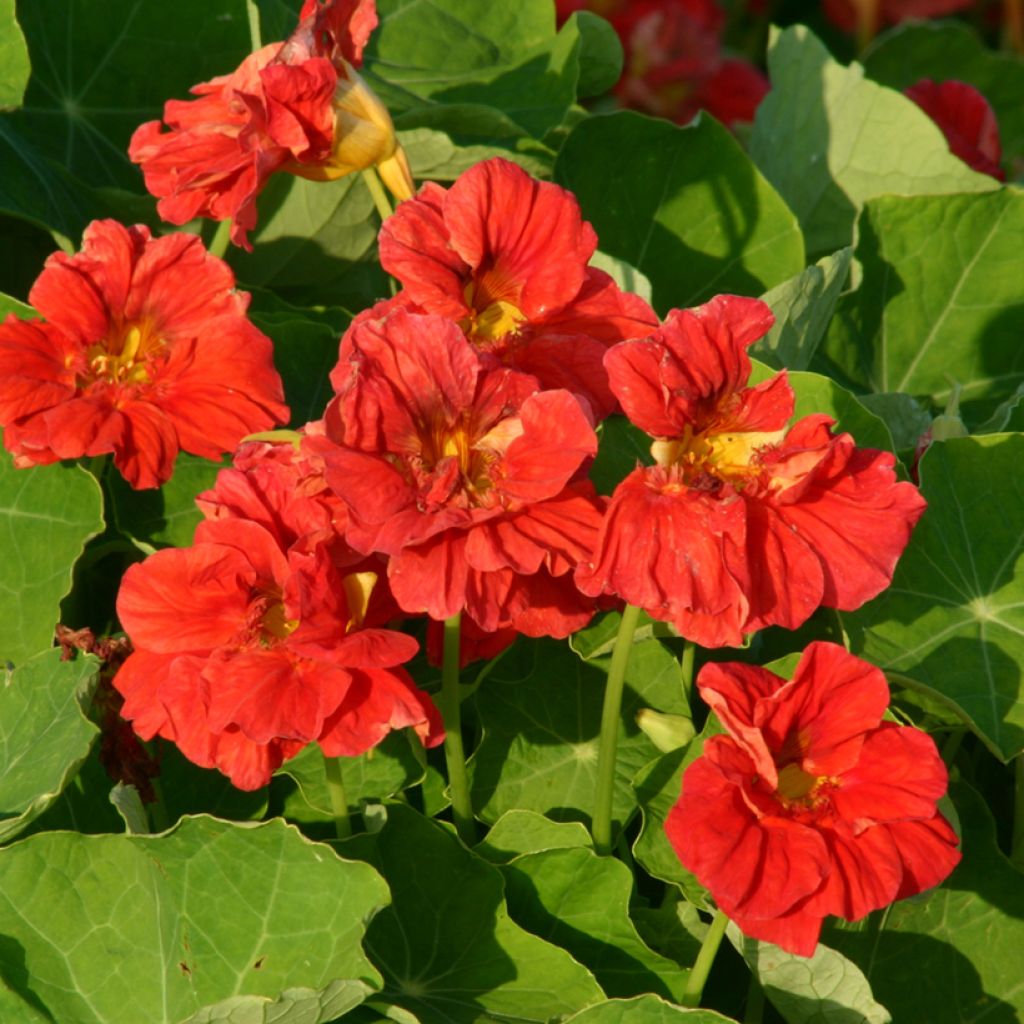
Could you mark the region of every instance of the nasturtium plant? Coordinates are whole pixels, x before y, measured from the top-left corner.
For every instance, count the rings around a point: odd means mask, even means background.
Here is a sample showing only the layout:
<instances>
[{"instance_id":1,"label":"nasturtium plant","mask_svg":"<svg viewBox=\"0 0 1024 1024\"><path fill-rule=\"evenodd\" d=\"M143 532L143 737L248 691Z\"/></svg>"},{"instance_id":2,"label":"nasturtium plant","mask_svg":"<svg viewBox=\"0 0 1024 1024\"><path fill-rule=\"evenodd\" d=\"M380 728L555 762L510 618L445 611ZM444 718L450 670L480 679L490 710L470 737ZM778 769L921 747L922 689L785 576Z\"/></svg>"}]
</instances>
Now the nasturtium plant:
<instances>
[{"instance_id":1,"label":"nasturtium plant","mask_svg":"<svg viewBox=\"0 0 1024 1024\"><path fill-rule=\"evenodd\" d=\"M1024 862L1024 603L1021 587L1024 336L1024 26L1017 3L947 0L743 4L717 0L184 0L178 3L0 0L0 1019L34 1024L563 1024L932 1024L1016 1020L1024 1011L1019 962Z\"/></svg>"}]
</instances>

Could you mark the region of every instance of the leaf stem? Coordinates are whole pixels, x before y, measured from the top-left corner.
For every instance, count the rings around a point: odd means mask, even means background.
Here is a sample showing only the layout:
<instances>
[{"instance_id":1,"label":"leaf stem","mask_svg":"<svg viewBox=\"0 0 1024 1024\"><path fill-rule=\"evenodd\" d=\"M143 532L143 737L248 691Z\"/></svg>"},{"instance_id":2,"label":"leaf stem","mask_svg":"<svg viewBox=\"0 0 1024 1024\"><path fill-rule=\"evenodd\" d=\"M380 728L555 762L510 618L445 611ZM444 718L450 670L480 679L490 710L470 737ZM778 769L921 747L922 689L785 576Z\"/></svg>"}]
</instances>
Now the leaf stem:
<instances>
[{"instance_id":1,"label":"leaf stem","mask_svg":"<svg viewBox=\"0 0 1024 1024\"><path fill-rule=\"evenodd\" d=\"M699 1006L706 982L729 920L723 911L717 909L690 974L681 1003L684 1007L694 1008Z\"/></svg>"},{"instance_id":2,"label":"leaf stem","mask_svg":"<svg viewBox=\"0 0 1024 1024\"><path fill-rule=\"evenodd\" d=\"M442 687L439 702L446 732L444 746L448 775L453 820L459 836L468 847L476 842L476 832L466 767L461 724L461 697L459 684L461 613L457 613L444 621L443 661L442 666Z\"/></svg>"},{"instance_id":3,"label":"leaf stem","mask_svg":"<svg viewBox=\"0 0 1024 1024\"><path fill-rule=\"evenodd\" d=\"M233 223L231 219L220 221L208 248L209 253L213 256L219 259L224 259L230 243L230 234Z\"/></svg>"},{"instance_id":4,"label":"leaf stem","mask_svg":"<svg viewBox=\"0 0 1024 1024\"><path fill-rule=\"evenodd\" d=\"M340 757L325 757L325 773L328 792L334 817L336 834L338 839L345 839L352 835L352 830L349 812L349 807L343 781Z\"/></svg>"},{"instance_id":5,"label":"leaf stem","mask_svg":"<svg viewBox=\"0 0 1024 1024\"><path fill-rule=\"evenodd\" d=\"M151 825L152 832L157 833L166 831L170 824L161 781L158 776L154 776L150 780L155 800L146 807Z\"/></svg>"},{"instance_id":6,"label":"leaf stem","mask_svg":"<svg viewBox=\"0 0 1024 1024\"><path fill-rule=\"evenodd\" d=\"M744 1015L744 1024L762 1024L765 1004L765 993L756 975L752 973L747 997Z\"/></svg>"},{"instance_id":7,"label":"leaf stem","mask_svg":"<svg viewBox=\"0 0 1024 1024\"><path fill-rule=\"evenodd\" d=\"M966 734L966 730L962 729L958 729L949 733L941 748L941 756L947 768L951 768L961 746Z\"/></svg>"},{"instance_id":8,"label":"leaf stem","mask_svg":"<svg viewBox=\"0 0 1024 1024\"><path fill-rule=\"evenodd\" d=\"M689 640L684 640L684 645L681 657L681 677L684 694L688 704L692 705L692 695L694 679L694 671L696 644Z\"/></svg>"},{"instance_id":9,"label":"leaf stem","mask_svg":"<svg viewBox=\"0 0 1024 1024\"><path fill-rule=\"evenodd\" d=\"M392 215L393 211L385 189L375 168L371 166L362 170L362 177L372 197L378 213L383 221L387 219Z\"/></svg>"},{"instance_id":10,"label":"leaf stem","mask_svg":"<svg viewBox=\"0 0 1024 1024\"><path fill-rule=\"evenodd\" d=\"M1005 10L1005 26L1006 36L1010 45L1017 53L1024 54L1024 0L1004 0Z\"/></svg>"},{"instance_id":11,"label":"leaf stem","mask_svg":"<svg viewBox=\"0 0 1024 1024\"><path fill-rule=\"evenodd\" d=\"M612 812L615 772L616 752L625 674L641 609L628 603L624 608L610 663L602 713L597 770L597 781L592 828L595 851L601 855L609 855L612 850Z\"/></svg>"},{"instance_id":12,"label":"leaf stem","mask_svg":"<svg viewBox=\"0 0 1024 1024\"><path fill-rule=\"evenodd\" d=\"M246 6L251 42L252 51L254 52L262 48L260 17L258 6L255 0L246 0Z\"/></svg>"}]
</instances>

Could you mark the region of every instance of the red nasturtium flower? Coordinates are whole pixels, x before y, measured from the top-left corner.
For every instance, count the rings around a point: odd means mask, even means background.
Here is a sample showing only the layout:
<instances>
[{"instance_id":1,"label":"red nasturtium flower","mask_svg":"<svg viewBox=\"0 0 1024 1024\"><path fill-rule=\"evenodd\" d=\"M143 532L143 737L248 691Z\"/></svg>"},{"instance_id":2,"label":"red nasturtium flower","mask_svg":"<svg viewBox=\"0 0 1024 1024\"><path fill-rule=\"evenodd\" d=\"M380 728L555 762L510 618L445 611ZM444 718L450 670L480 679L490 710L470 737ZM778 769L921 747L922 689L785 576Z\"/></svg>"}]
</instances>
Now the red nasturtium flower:
<instances>
[{"instance_id":1,"label":"red nasturtium flower","mask_svg":"<svg viewBox=\"0 0 1024 1024\"><path fill-rule=\"evenodd\" d=\"M789 682L762 668L736 663L706 664L697 680L700 691L729 733L711 737L683 776L682 795L667 817L665 831L682 863L709 889L717 904L746 934L807 957L813 953L824 917L834 915L851 920L940 883L960 860L956 834L935 806L947 789L947 772L931 738L921 730L880 721L890 698L883 672L832 644L815 642L806 649Z\"/></svg>"},{"instance_id":2,"label":"red nasturtium flower","mask_svg":"<svg viewBox=\"0 0 1024 1024\"><path fill-rule=\"evenodd\" d=\"M985 97L969 84L954 80L937 83L928 79L923 79L903 91L936 123L943 133L952 153L978 172L990 175L1001 181L1005 180L1005 173L1000 166L1002 155L999 129L995 114Z\"/></svg>"},{"instance_id":3,"label":"red nasturtium flower","mask_svg":"<svg viewBox=\"0 0 1024 1024\"><path fill-rule=\"evenodd\" d=\"M234 290L234 277L227 264L208 253L195 235L176 234L154 239L146 226L126 227L108 220L93 222L84 233L82 249L77 255L53 254L32 289L28 299L46 321L7 319L0 327L0 423L5 427L4 442L19 467L113 452L115 465L134 488L158 487L169 478L179 449L216 460L246 435L288 420L281 381L273 366L271 341L246 318L249 295Z\"/></svg>"},{"instance_id":4,"label":"red nasturtium flower","mask_svg":"<svg viewBox=\"0 0 1024 1024\"><path fill-rule=\"evenodd\" d=\"M447 190L433 183L423 186L413 200L403 202L379 233L381 266L400 281L404 290L389 303L374 310L374 316L400 305L419 313L435 314L455 320L480 352L537 377L545 388L566 388L587 398L599 419L615 408L602 361L609 344L648 334L658 321L648 304L638 297L621 291L608 274L588 265L598 243L590 223L583 221L575 197L557 185L536 180L514 164L497 157L471 167Z\"/></svg>"},{"instance_id":5,"label":"red nasturtium flower","mask_svg":"<svg viewBox=\"0 0 1024 1024\"><path fill-rule=\"evenodd\" d=\"M200 524L191 548L162 550L126 571L117 602L118 614L136 649L114 680L125 701L122 713L145 740L157 734L174 742L188 758L205 767L216 767L244 790L266 785L274 769L310 742L318 742L326 756L357 756L379 743L392 729L412 726L426 745L441 743L443 735L438 712L401 666L415 654L418 644L409 636L379 627L372 600L381 567L367 562L340 544L331 522L333 498L324 493L318 465L292 454L286 445L271 455L264 448L251 451L241 460L245 468L222 471L213 490L200 496L199 505L210 518Z\"/></svg>"},{"instance_id":6,"label":"red nasturtium flower","mask_svg":"<svg viewBox=\"0 0 1024 1024\"><path fill-rule=\"evenodd\" d=\"M726 125L752 121L757 107L770 87L766 77L748 61L722 56L721 40L725 25L725 12L715 0L558 0L557 9L562 21L577 10L590 10L608 19L622 42L624 53L623 73L613 90L625 106L681 123L689 122L699 110L705 109Z\"/></svg>"},{"instance_id":7,"label":"red nasturtium flower","mask_svg":"<svg viewBox=\"0 0 1024 1024\"><path fill-rule=\"evenodd\" d=\"M163 219L180 225L197 216L233 221L231 241L251 250L246 234L256 225L256 198L273 173L281 171L316 180L332 180L375 164L389 188L402 200L412 194L413 184L404 153L398 144L387 110L357 73L365 45L377 21L374 0L305 0L297 29L286 42L269 44L246 58L234 72L194 87L195 101L168 101L164 109L165 134L160 121L146 122L136 130L129 147L130 158L142 167L147 189L159 199L157 210Z\"/></svg>"},{"instance_id":8,"label":"red nasturtium flower","mask_svg":"<svg viewBox=\"0 0 1024 1024\"><path fill-rule=\"evenodd\" d=\"M577 572L577 584L588 594L612 593L675 625L682 635L705 646L738 645L744 634L774 624L796 629L821 605L850 611L886 587L925 503L913 484L896 481L892 454L856 448L850 434L832 435L828 416L811 415L786 428L794 410L794 395L784 372L755 387L745 387L752 368L745 349L769 330L774 317L760 300L725 295L692 310L673 310L660 330L645 340L624 342L610 350L606 359L611 385L629 419L655 439L651 449L656 465L636 468L614 491L593 555Z\"/></svg>"},{"instance_id":9,"label":"red nasturtium flower","mask_svg":"<svg viewBox=\"0 0 1024 1024\"><path fill-rule=\"evenodd\" d=\"M382 320L365 319L356 325L348 338L347 375L325 415L326 439L306 438L305 445L325 459L327 481L348 506L346 539L357 551L388 555L391 592L404 611L443 620L463 610L484 632L511 627L530 636L564 636L584 626L593 613L593 603L577 591L571 572L595 539L600 516L599 501L588 481L571 482L598 446L590 418L576 397L563 390L542 391L535 378L506 368L486 365L455 323L442 317L417 315L398 307Z\"/></svg>"}]
</instances>

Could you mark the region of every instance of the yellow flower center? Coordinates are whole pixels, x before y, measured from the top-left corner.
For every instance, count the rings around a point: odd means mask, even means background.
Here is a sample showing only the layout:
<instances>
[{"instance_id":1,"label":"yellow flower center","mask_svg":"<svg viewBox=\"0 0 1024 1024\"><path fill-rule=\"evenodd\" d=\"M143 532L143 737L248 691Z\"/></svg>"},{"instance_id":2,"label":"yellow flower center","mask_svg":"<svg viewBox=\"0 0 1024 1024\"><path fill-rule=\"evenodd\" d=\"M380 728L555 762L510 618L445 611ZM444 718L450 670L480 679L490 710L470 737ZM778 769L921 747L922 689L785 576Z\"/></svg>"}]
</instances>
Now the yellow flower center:
<instances>
[{"instance_id":1,"label":"yellow flower center","mask_svg":"<svg viewBox=\"0 0 1024 1024\"><path fill-rule=\"evenodd\" d=\"M729 432L715 433L711 430L696 434L688 426L681 437L654 441L651 446L651 453L657 464L666 468L675 468L680 476L679 487L705 487L718 481L727 481L739 490L752 478L760 473L758 456L761 451L778 443L785 436L786 430L767 432Z\"/></svg>"},{"instance_id":2,"label":"yellow flower center","mask_svg":"<svg viewBox=\"0 0 1024 1024\"><path fill-rule=\"evenodd\" d=\"M464 296L471 313L460 322L460 326L469 339L477 343L492 343L497 342L510 335L517 333L519 326L526 318L518 307L505 299L490 299L486 292L478 288L475 282L470 282L464 290Z\"/></svg>"},{"instance_id":3,"label":"yellow flower center","mask_svg":"<svg viewBox=\"0 0 1024 1024\"><path fill-rule=\"evenodd\" d=\"M119 384L134 385L149 383L151 379L147 363L165 344L162 338L158 335L149 320L130 324L120 332L112 332L111 336L89 347L86 356L91 379L96 380L100 379Z\"/></svg>"},{"instance_id":4,"label":"yellow flower center","mask_svg":"<svg viewBox=\"0 0 1024 1024\"><path fill-rule=\"evenodd\" d=\"M806 772L797 763L789 763L778 774L778 781L777 792L783 800L797 802L807 797L818 784L820 780L816 777Z\"/></svg>"},{"instance_id":5,"label":"yellow flower center","mask_svg":"<svg viewBox=\"0 0 1024 1024\"><path fill-rule=\"evenodd\" d=\"M284 640L299 627L299 620L286 618L286 614L283 601L277 600L272 602L267 606L260 623L263 635L263 641L266 646L272 646L276 640Z\"/></svg>"}]
</instances>

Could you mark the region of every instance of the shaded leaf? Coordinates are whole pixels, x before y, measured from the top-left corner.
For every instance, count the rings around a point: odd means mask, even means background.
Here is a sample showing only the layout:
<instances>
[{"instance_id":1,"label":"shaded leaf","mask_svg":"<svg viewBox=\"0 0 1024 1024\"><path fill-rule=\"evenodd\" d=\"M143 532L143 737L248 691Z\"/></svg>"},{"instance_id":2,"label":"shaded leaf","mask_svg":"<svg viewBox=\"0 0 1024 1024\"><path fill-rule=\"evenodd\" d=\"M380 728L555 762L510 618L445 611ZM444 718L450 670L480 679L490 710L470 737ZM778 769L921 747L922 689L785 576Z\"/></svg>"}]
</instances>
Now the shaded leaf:
<instances>
[{"instance_id":1,"label":"shaded leaf","mask_svg":"<svg viewBox=\"0 0 1024 1024\"><path fill-rule=\"evenodd\" d=\"M502 867L510 913L518 925L567 950L592 971L603 989L609 996L633 996L649 992L681 1000L690 972L645 946L629 917L629 904L634 882L630 868L614 858L598 856L591 848L545 850L518 856Z\"/></svg>"},{"instance_id":2,"label":"shaded leaf","mask_svg":"<svg viewBox=\"0 0 1024 1024\"><path fill-rule=\"evenodd\" d=\"M0 453L0 548L4 553L3 577L0 581L0 658L18 664L35 654L52 646L61 601L72 588L72 569L89 539L103 531L102 494L95 478L79 466L56 465L16 470L7 451Z\"/></svg>"},{"instance_id":3,"label":"shaded leaf","mask_svg":"<svg viewBox=\"0 0 1024 1024\"><path fill-rule=\"evenodd\" d=\"M74 661L62 662L60 649L51 649L25 662L12 672L0 688L0 783L0 842L8 841L46 810L74 777L87 756L99 730L86 716L96 682L98 662L89 656L79 656Z\"/></svg>"},{"instance_id":4,"label":"shaded leaf","mask_svg":"<svg viewBox=\"0 0 1024 1024\"><path fill-rule=\"evenodd\" d=\"M858 290L842 298L824 345L824 353L859 387L878 392L900 391L929 398L938 408L944 408L954 382L963 388L961 403L968 421L986 417L1024 381L1024 348L1018 343L1024 326L1024 276L1020 273L1018 240L1024 229L1024 192L1010 188L994 193L937 197L884 197L868 203L861 219L857 257L863 265L863 280Z\"/></svg>"},{"instance_id":5,"label":"shaded leaf","mask_svg":"<svg viewBox=\"0 0 1024 1024\"><path fill-rule=\"evenodd\" d=\"M513 161L535 176L550 178L554 156L539 146L516 152L499 145L477 144L458 145L448 132L428 127L418 127L398 131L398 137L407 155L413 176L418 181L430 180L441 182L451 181L478 162L497 156Z\"/></svg>"},{"instance_id":6,"label":"shaded leaf","mask_svg":"<svg viewBox=\"0 0 1024 1024\"><path fill-rule=\"evenodd\" d=\"M726 129L705 113L685 128L630 112L588 117L573 129L557 158L555 172L558 181L577 195L584 214L597 231L601 251L628 263L651 279L654 306L662 315L671 307L693 306L723 292L758 294L801 272L805 266L803 240L794 216Z\"/></svg>"},{"instance_id":7,"label":"shaded leaf","mask_svg":"<svg viewBox=\"0 0 1024 1024\"><path fill-rule=\"evenodd\" d=\"M377 866L391 886L393 904L374 919L367 932L366 948L385 976L384 990L371 1001L371 1009L398 1008L424 1024L465 1024L494 1018L546 1022L603 998L592 976L563 950L530 934L508 919L500 871L467 850L451 832L402 805L390 805L386 827L375 835L358 836L341 845L346 855L356 855Z\"/></svg>"},{"instance_id":8,"label":"shaded leaf","mask_svg":"<svg viewBox=\"0 0 1024 1024\"><path fill-rule=\"evenodd\" d=\"M1015 570L1024 551L1024 491L1019 470L1024 454L1024 434L999 434L934 443L919 464L921 489L929 505L897 567L891 587L856 612L841 614L854 652L881 667L902 684L923 689L952 707L998 757L1008 760L1024 750L1024 700L1021 693L1024 664L1024 582Z\"/></svg>"},{"instance_id":9,"label":"shaded leaf","mask_svg":"<svg viewBox=\"0 0 1024 1024\"><path fill-rule=\"evenodd\" d=\"M581 45L579 57L580 68L577 95L582 98L597 96L611 89L617 82L622 72L624 57L622 44L613 27L604 19L589 11L580 10L573 13L570 20L575 20L575 28L580 33Z\"/></svg>"},{"instance_id":10,"label":"shaded leaf","mask_svg":"<svg viewBox=\"0 0 1024 1024\"><path fill-rule=\"evenodd\" d=\"M832 59L823 44L803 25L773 32L767 53L772 90L758 108L750 143L751 156L766 178L775 186L800 220L809 254L819 256L850 244L858 211L866 200L884 194L933 194L988 191L999 187L993 178L973 171L951 154L941 130L910 99L867 80L859 63L844 67Z\"/></svg>"},{"instance_id":11,"label":"shaded leaf","mask_svg":"<svg viewBox=\"0 0 1024 1024\"><path fill-rule=\"evenodd\" d=\"M895 450L901 452L914 449L921 436L931 427L932 417L923 404L909 395L899 392L870 393L857 396L857 401L885 423L891 434Z\"/></svg>"},{"instance_id":12,"label":"shaded leaf","mask_svg":"<svg viewBox=\"0 0 1024 1024\"><path fill-rule=\"evenodd\" d=\"M216 1020L320 1024L358 1004L381 981L359 946L368 919L388 901L387 888L368 865L338 860L328 847L311 843L278 821L259 826L235 825L202 817L186 819L165 836L84 836L67 833L40 834L0 851L0 900L7 938L0 948L0 971L16 992L46 1008L52 1019L87 1024L137 1024L141 1021L204 1023ZM309 899L316 892L331 894L329 899Z\"/></svg>"},{"instance_id":13,"label":"shaded leaf","mask_svg":"<svg viewBox=\"0 0 1024 1024\"><path fill-rule=\"evenodd\" d=\"M7 315L13 313L18 317L24 319L29 319L37 316L33 308L17 299L4 294L0 294L0 318L6 318Z\"/></svg>"},{"instance_id":14,"label":"shaded leaf","mask_svg":"<svg viewBox=\"0 0 1024 1024\"><path fill-rule=\"evenodd\" d=\"M899 1024L934 1024L938 1021L955 1020L960 1024L1015 1024L1024 1012L1024 976L1020 969L1020 950L1024 944L1024 874L1012 866L996 845L992 815L979 794L964 783L954 783L949 790L959 813L963 834L963 861L942 886L912 899L904 900L862 922L827 929L826 941L858 964L869 979L876 997L884 1003Z\"/></svg>"},{"instance_id":15,"label":"shaded leaf","mask_svg":"<svg viewBox=\"0 0 1024 1024\"><path fill-rule=\"evenodd\" d=\"M749 354L778 369L807 370L823 337L847 279L853 251L848 247L823 258L793 278L762 295L761 299L769 305L775 315L775 323L769 334L749 348Z\"/></svg>"},{"instance_id":16,"label":"shaded leaf","mask_svg":"<svg viewBox=\"0 0 1024 1024\"><path fill-rule=\"evenodd\" d=\"M560 820L589 821L595 793L600 720L607 666L606 662L583 662L563 643L542 639L525 650L526 666L519 668L505 660L497 665L473 698L484 736L470 763L473 808L484 821L494 822L509 809L529 809ZM635 715L640 706L681 713L685 708L678 661L659 641L651 640L633 646L627 671L618 744L612 816L617 829L629 819L637 806L629 780L658 750L636 725Z\"/></svg>"},{"instance_id":17,"label":"shaded leaf","mask_svg":"<svg viewBox=\"0 0 1024 1024\"><path fill-rule=\"evenodd\" d=\"M871 988L862 971L840 953L819 943L812 957L800 957L771 944L746 937L731 921L726 930L729 939L754 972L769 999L788 1024L890 1024L892 1017L872 996Z\"/></svg>"}]
</instances>

